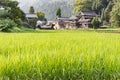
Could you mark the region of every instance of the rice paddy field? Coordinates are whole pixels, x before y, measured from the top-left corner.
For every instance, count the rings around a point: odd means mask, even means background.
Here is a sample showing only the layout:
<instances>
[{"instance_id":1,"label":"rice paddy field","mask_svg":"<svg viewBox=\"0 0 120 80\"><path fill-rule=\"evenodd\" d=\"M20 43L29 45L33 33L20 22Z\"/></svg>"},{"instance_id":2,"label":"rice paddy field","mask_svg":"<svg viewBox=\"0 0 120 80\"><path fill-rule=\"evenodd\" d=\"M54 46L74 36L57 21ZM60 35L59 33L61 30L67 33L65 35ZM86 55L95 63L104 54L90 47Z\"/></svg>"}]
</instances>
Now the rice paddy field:
<instances>
[{"instance_id":1,"label":"rice paddy field","mask_svg":"<svg viewBox=\"0 0 120 80\"><path fill-rule=\"evenodd\" d=\"M35 33L0 33L0 80L120 80L120 34L106 33L98 33L94 31L83 31L77 30L69 31L65 30L67 31L42 31Z\"/></svg>"}]
</instances>

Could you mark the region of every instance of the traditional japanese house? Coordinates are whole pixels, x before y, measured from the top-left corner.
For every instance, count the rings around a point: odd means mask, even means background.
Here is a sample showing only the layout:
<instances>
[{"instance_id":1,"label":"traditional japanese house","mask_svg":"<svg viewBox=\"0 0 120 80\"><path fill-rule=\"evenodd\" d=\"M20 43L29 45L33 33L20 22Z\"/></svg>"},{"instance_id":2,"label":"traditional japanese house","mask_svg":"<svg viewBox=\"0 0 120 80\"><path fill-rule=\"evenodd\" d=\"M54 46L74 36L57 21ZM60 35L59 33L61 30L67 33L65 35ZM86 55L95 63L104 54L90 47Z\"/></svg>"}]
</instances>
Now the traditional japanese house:
<instances>
[{"instance_id":1,"label":"traditional japanese house","mask_svg":"<svg viewBox=\"0 0 120 80\"><path fill-rule=\"evenodd\" d=\"M84 28L92 28L92 26L91 22L94 17L99 16L93 11L81 11L77 16L73 16L69 18L57 18L54 22L54 26L55 24L54 28L56 29L60 29L64 28L71 29Z\"/></svg>"},{"instance_id":2,"label":"traditional japanese house","mask_svg":"<svg viewBox=\"0 0 120 80\"><path fill-rule=\"evenodd\" d=\"M35 14L26 13L25 15L28 23L32 26L35 27L36 25L37 19L38 21L38 16Z\"/></svg>"},{"instance_id":3,"label":"traditional japanese house","mask_svg":"<svg viewBox=\"0 0 120 80\"><path fill-rule=\"evenodd\" d=\"M91 22L94 17L99 16L93 11L81 11L77 17L79 18L78 22L80 27L83 28L92 28L92 26Z\"/></svg>"}]
</instances>

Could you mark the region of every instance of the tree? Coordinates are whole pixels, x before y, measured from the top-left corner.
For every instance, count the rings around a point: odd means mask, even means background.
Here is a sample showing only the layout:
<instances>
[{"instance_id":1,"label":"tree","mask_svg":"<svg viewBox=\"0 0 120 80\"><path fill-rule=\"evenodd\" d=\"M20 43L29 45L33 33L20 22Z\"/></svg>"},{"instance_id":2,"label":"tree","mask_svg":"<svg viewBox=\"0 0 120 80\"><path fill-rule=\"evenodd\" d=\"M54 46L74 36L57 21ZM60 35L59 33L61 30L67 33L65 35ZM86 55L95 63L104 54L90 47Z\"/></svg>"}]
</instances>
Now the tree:
<instances>
[{"instance_id":1,"label":"tree","mask_svg":"<svg viewBox=\"0 0 120 80\"><path fill-rule=\"evenodd\" d=\"M36 12L37 15L39 20L45 20L45 14L42 12Z\"/></svg>"},{"instance_id":2,"label":"tree","mask_svg":"<svg viewBox=\"0 0 120 80\"><path fill-rule=\"evenodd\" d=\"M0 31L7 32L8 32L12 31L13 27L16 27L17 25L13 20L9 19L3 19L1 20L0 21Z\"/></svg>"},{"instance_id":3,"label":"tree","mask_svg":"<svg viewBox=\"0 0 120 80\"><path fill-rule=\"evenodd\" d=\"M0 0L0 6L1 6L5 7L7 3L9 0Z\"/></svg>"},{"instance_id":4,"label":"tree","mask_svg":"<svg viewBox=\"0 0 120 80\"><path fill-rule=\"evenodd\" d=\"M74 11L77 12L79 12L81 10L94 10L99 12L100 11L102 10L100 9L107 8L107 6L108 6L111 1L112 3L112 0L93 0L95 1L91 0L75 0L75 2L73 4L74 8L75 7Z\"/></svg>"},{"instance_id":5,"label":"tree","mask_svg":"<svg viewBox=\"0 0 120 80\"><path fill-rule=\"evenodd\" d=\"M108 23L110 19L110 12L112 11L112 7L113 7L112 1L109 1L108 5L107 5L105 9L104 7L104 11L102 11L104 14L103 20L107 21Z\"/></svg>"},{"instance_id":6,"label":"tree","mask_svg":"<svg viewBox=\"0 0 120 80\"><path fill-rule=\"evenodd\" d=\"M4 7L6 10L10 10L12 8L17 7L19 3L17 1L7 0L0 0L0 6Z\"/></svg>"},{"instance_id":7,"label":"tree","mask_svg":"<svg viewBox=\"0 0 120 80\"><path fill-rule=\"evenodd\" d=\"M0 4L0 5L4 7L7 12L7 13L1 16L2 18L6 18L6 17L11 19L15 21L13 22L17 22L15 23L20 24L21 20L24 20L25 18L25 14L24 13L18 6L19 3L16 1L8 0L0 0L1 1Z\"/></svg>"},{"instance_id":8,"label":"tree","mask_svg":"<svg viewBox=\"0 0 120 80\"><path fill-rule=\"evenodd\" d=\"M29 13L34 14L35 12L34 7L32 6L30 6Z\"/></svg>"},{"instance_id":9,"label":"tree","mask_svg":"<svg viewBox=\"0 0 120 80\"><path fill-rule=\"evenodd\" d=\"M120 27L120 2L119 4L120 0L118 0L114 2L114 5L111 12L110 13L110 21L113 26Z\"/></svg>"},{"instance_id":10,"label":"tree","mask_svg":"<svg viewBox=\"0 0 120 80\"><path fill-rule=\"evenodd\" d=\"M56 11L56 15L57 17L61 17L61 8L58 8L57 13Z\"/></svg>"},{"instance_id":11,"label":"tree","mask_svg":"<svg viewBox=\"0 0 120 80\"><path fill-rule=\"evenodd\" d=\"M8 1L6 6L11 7L9 8L14 8L18 6L19 3L16 1Z\"/></svg>"},{"instance_id":12,"label":"tree","mask_svg":"<svg viewBox=\"0 0 120 80\"><path fill-rule=\"evenodd\" d=\"M94 0L92 3L92 10L94 10L99 11L102 7L101 3L102 5L102 0Z\"/></svg>"},{"instance_id":13,"label":"tree","mask_svg":"<svg viewBox=\"0 0 120 80\"><path fill-rule=\"evenodd\" d=\"M99 22L98 17L94 17L91 23L92 24L94 29L97 29L99 26Z\"/></svg>"},{"instance_id":14,"label":"tree","mask_svg":"<svg viewBox=\"0 0 120 80\"><path fill-rule=\"evenodd\" d=\"M23 19L24 22L25 18L25 15L22 10L18 7L14 7L16 8L10 8L12 9L8 11L9 15L9 18L13 20L18 24L20 24Z\"/></svg>"},{"instance_id":15,"label":"tree","mask_svg":"<svg viewBox=\"0 0 120 80\"><path fill-rule=\"evenodd\" d=\"M8 10L9 16L10 19L14 20L15 23L20 24L22 20L25 20L25 15L23 11L18 7L17 7L19 3L16 1L9 1L7 4L7 6L11 9Z\"/></svg>"},{"instance_id":16,"label":"tree","mask_svg":"<svg viewBox=\"0 0 120 80\"><path fill-rule=\"evenodd\" d=\"M75 6L74 11L75 13L80 11L83 10L92 10L92 6L91 8L92 4L93 1L91 0L75 0L75 2L73 4L74 8Z\"/></svg>"}]
</instances>

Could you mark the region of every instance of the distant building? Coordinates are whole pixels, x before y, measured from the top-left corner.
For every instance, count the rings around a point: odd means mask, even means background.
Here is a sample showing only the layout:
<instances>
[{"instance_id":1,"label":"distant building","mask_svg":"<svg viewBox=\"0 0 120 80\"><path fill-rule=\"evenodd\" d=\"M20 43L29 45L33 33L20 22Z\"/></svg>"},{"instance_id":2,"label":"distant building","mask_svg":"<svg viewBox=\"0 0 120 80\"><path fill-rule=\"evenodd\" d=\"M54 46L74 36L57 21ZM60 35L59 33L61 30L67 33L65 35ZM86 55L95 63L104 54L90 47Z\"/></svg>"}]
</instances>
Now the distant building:
<instances>
[{"instance_id":1,"label":"distant building","mask_svg":"<svg viewBox=\"0 0 120 80\"><path fill-rule=\"evenodd\" d=\"M56 26L53 27L56 29L63 29L61 28L71 29L84 28L92 28L91 22L94 17L99 16L93 11L81 11L77 16L73 16L69 18L58 18L52 23Z\"/></svg>"},{"instance_id":2,"label":"distant building","mask_svg":"<svg viewBox=\"0 0 120 80\"><path fill-rule=\"evenodd\" d=\"M38 19L38 16L35 14L34 14L27 13L25 14L27 22L34 28L36 28L36 23Z\"/></svg>"},{"instance_id":3,"label":"distant building","mask_svg":"<svg viewBox=\"0 0 120 80\"><path fill-rule=\"evenodd\" d=\"M26 14L26 20L27 18L28 22L35 19L38 19L38 16L35 14L26 13L25 16Z\"/></svg>"},{"instance_id":4,"label":"distant building","mask_svg":"<svg viewBox=\"0 0 120 80\"><path fill-rule=\"evenodd\" d=\"M55 29L59 29L66 28L66 21L69 21L69 18L61 17L62 18L58 18L52 23L56 26L54 26Z\"/></svg>"},{"instance_id":5,"label":"distant building","mask_svg":"<svg viewBox=\"0 0 120 80\"><path fill-rule=\"evenodd\" d=\"M79 18L78 22L79 22L80 27L85 28L92 28L92 26L91 22L94 17L99 16L93 11L81 11L77 17Z\"/></svg>"}]
</instances>

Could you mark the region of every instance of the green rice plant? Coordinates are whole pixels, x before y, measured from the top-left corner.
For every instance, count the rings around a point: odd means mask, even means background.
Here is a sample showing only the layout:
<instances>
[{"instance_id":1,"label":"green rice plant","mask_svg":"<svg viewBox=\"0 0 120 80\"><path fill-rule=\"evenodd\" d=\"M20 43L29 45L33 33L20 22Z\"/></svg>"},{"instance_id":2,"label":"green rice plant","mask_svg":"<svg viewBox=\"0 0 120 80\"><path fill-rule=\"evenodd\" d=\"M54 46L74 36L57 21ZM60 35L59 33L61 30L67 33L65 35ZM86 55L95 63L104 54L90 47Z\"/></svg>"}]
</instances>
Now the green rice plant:
<instances>
[{"instance_id":1,"label":"green rice plant","mask_svg":"<svg viewBox=\"0 0 120 80\"><path fill-rule=\"evenodd\" d=\"M119 34L103 33L97 33L93 31L89 31L72 30L68 31L43 31L39 33L0 33L0 80L120 80L120 36Z\"/></svg>"}]
</instances>

